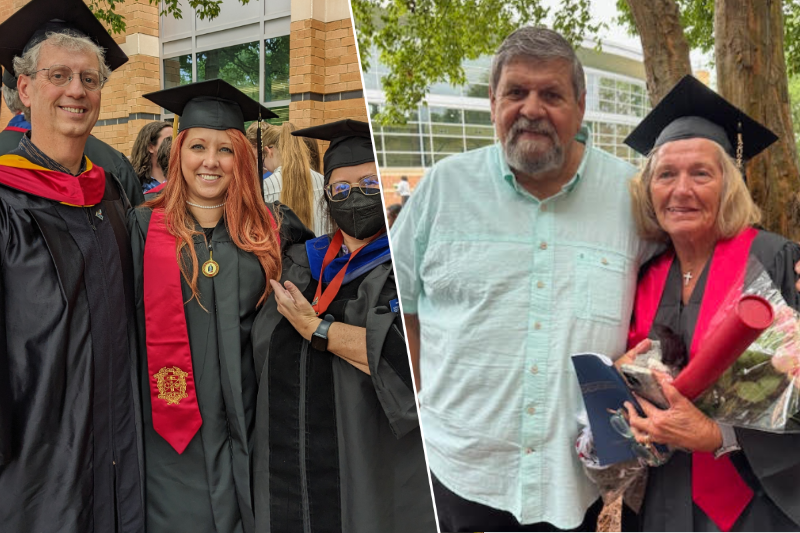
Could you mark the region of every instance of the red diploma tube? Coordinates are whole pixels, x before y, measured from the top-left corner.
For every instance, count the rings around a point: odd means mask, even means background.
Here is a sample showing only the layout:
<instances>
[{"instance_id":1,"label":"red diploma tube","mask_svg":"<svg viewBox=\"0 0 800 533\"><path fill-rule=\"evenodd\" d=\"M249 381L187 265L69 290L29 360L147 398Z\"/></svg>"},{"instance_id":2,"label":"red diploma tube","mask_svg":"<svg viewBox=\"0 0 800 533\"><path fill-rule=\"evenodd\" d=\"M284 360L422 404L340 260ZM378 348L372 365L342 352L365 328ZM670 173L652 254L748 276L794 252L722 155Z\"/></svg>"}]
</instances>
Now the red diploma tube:
<instances>
[{"instance_id":1,"label":"red diploma tube","mask_svg":"<svg viewBox=\"0 0 800 533\"><path fill-rule=\"evenodd\" d=\"M672 384L686 397L693 400L717 381L717 380L761 334L767 328L771 325L774 317L773 309L769 302L760 296L752 295L744 295L734 308L714 330L710 332L702 342L697 353L692 356L688 364L681 372Z\"/></svg>"}]
</instances>

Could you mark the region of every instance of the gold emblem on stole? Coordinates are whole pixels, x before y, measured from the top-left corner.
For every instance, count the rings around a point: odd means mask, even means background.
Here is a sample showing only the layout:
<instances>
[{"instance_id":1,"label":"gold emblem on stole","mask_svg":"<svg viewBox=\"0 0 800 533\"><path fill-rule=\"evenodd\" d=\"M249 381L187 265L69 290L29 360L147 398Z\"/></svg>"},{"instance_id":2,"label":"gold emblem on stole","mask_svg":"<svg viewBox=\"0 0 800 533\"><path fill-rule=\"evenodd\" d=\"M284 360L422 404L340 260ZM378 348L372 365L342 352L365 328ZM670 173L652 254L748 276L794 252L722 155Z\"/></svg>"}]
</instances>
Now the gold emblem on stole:
<instances>
[{"instance_id":1,"label":"gold emblem on stole","mask_svg":"<svg viewBox=\"0 0 800 533\"><path fill-rule=\"evenodd\" d=\"M164 367L154 375L159 393L158 398L166 401L168 405L174 404L178 405L182 399L187 398L186 389L186 378L189 374L176 367Z\"/></svg>"}]
</instances>

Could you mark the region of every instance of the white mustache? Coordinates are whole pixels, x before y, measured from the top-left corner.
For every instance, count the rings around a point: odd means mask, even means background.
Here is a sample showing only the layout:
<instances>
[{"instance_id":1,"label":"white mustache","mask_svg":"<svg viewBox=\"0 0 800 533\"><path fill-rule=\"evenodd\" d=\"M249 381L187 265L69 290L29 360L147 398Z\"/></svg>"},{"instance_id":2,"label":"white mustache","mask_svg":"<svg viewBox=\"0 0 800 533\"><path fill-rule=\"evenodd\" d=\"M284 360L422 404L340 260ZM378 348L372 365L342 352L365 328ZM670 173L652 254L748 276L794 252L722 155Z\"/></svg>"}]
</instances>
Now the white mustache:
<instances>
[{"instance_id":1,"label":"white mustache","mask_svg":"<svg viewBox=\"0 0 800 533\"><path fill-rule=\"evenodd\" d=\"M531 120L524 117L520 117L513 124L510 132L512 140L515 140L521 134L525 132L529 132L548 136L554 143L557 142L557 137L555 129L551 123L544 119Z\"/></svg>"}]
</instances>

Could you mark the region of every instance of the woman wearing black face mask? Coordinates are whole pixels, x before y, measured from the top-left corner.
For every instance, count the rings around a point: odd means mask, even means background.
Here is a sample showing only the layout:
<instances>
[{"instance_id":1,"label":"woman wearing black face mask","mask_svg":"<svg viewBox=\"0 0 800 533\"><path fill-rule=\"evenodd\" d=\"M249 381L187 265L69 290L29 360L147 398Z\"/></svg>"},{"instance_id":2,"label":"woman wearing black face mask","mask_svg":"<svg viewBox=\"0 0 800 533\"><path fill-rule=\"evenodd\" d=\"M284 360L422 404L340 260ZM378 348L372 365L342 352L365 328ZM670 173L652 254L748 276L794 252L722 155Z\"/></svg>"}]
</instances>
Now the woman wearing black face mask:
<instances>
[{"instance_id":1,"label":"woman wearing black face mask","mask_svg":"<svg viewBox=\"0 0 800 533\"><path fill-rule=\"evenodd\" d=\"M346 120L292 132L296 135L332 141L324 157L326 201L336 232L288 247L284 253L282 283L271 283L274 290L253 324L254 357L260 385L256 410L254 465L254 505L257 531L338 532L436 532L435 524L407 354L399 310L378 179L367 123Z\"/></svg>"}]
</instances>

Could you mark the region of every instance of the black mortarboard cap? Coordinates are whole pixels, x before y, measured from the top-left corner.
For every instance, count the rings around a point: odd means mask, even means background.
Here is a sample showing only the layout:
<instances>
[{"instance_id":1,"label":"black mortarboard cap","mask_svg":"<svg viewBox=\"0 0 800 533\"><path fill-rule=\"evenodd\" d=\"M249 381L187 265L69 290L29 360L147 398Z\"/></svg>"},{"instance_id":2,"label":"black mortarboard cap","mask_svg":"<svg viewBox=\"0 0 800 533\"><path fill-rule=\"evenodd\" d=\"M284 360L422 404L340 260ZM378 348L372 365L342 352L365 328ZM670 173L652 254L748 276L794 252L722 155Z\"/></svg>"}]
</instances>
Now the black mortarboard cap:
<instances>
[{"instance_id":1,"label":"black mortarboard cap","mask_svg":"<svg viewBox=\"0 0 800 533\"><path fill-rule=\"evenodd\" d=\"M0 25L0 65L13 72L13 58L22 55L28 49L46 38L46 33L71 33L82 36L87 36L105 50L105 59L108 66L114 71L128 61L128 57L82 0L32 0L13 14Z\"/></svg>"},{"instance_id":2,"label":"black mortarboard cap","mask_svg":"<svg viewBox=\"0 0 800 533\"><path fill-rule=\"evenodd\" d=\"M375 160L369 125L365 122L349 119L345 119L336 122L295 130L291 135L330 141L330 144L323 158L324 174L328 177L334 169L341 167L354 166Z\"/></svg>"},{"instance_id":3,"label":"black mortarboard cap","mask_svg":"<svg viewBox=\"0 0 800 533\"><path fill-rule=\"evenodd\" d=\"M661 100L623 142L643 155L648 155L652 149L671 141L694 138L705 138L717 142L732 156L736 158L737 134L742 133L742 160L747 161L762 151L778 139L774 133L741 111L693 76L687 75Z\"/></svg>"},{"instance_id":4,"label":"black mortarboard cap","mask_svg":"<svg viewBox=\"0 0 800 533\"><path fill-rule=\"evenodd\" d=\"M180 86L147 94L143 96L158 105L180 116L178 132L197 127L221 130L236 129L245 133L244 122L260 119L276 118L277 115L225 81L215 79Z\"/></svg>"},{"instance_id":5,"label":"black mortarboard cap","mask_svg":"<svg viewBox=\"0 0 800 533\"><path fill-rule=\"evenodd\" d=\"M7 69L3 69L2 84L3 85L13 90L17 89L16 81L16 77Z\"/></svg>"}]
</instances>

